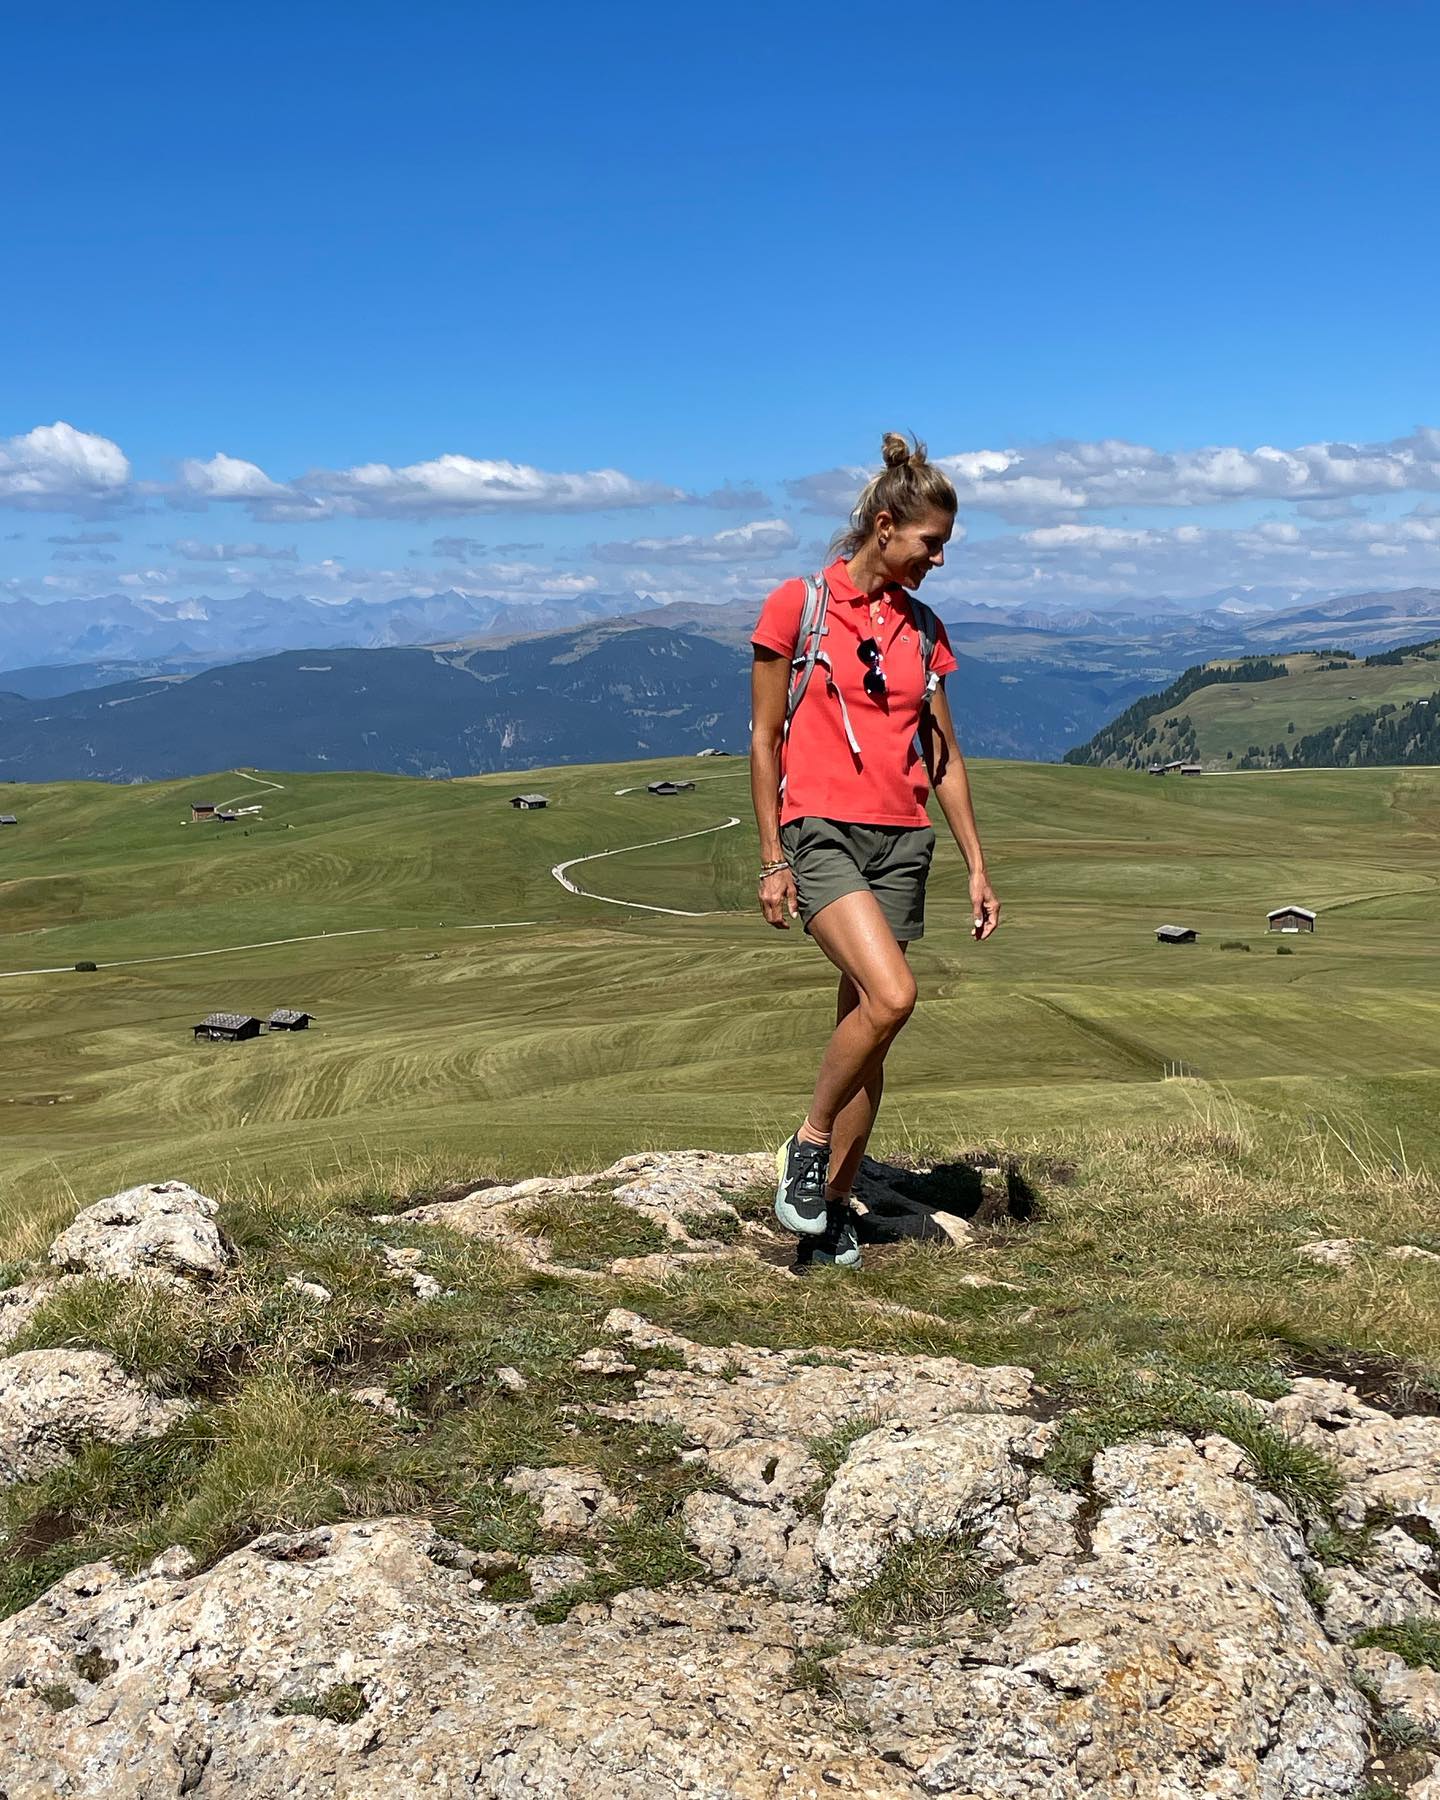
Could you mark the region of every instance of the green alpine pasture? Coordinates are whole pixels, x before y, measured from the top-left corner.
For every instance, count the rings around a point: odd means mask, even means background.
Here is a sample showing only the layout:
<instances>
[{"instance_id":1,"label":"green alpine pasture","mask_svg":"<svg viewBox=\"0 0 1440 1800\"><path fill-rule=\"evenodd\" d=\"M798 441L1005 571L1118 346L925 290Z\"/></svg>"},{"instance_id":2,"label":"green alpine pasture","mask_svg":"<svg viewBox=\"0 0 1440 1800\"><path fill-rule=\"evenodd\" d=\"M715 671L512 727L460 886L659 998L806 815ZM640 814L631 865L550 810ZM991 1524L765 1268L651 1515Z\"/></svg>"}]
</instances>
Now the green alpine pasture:
<instances>
[{"instance_id":1,"label":"green alpine pasture","mask_svg":"<svg viewBox=\"0 0 1440 1800\"><path fill-rule=\"evenodd\" d=\"M1288 667L1288 675L1267 681L1211 684L1197 690L1176 706L1151 716L1150 722L1162 735L1166 716L1188 715L1194 728L1198 759L1210 769L1223 768L1229 755L1237 762L1253 744L1265 749L1280 741L1291 749L1303 736L1388 703L1397 706L1433 695L1440 686L1440 662L1432 648L1396 663L1366 666L1363 657L1335 668L1333 657L1309 652L1275 655L1268 659Z\"/></svg>"},{"instance_id":2,"label":"green alpine pasture","mask_svg":"<svg viewBox=\"0 0 1440 1800\"><path fill-rule=\"evenodd\" d=\"M43 1230L84 1202L129 1183L173 1177L228 1187L403 1169L512 1176L597 1166L642 1147L748 1148L777 1141L798 1119L834 1008L834 973L808 937L766 927L752 901L757 850L743 758L557 768L461 781L250 771L144 785L5 786L0 804L20 821L0 832L0 1201L8 1223ZM1166 1125L1221 1101L1261 1139L1314 1138L1440 1165L1439 769L1367 770L1188 780L1056 765L977 761L971 780L1005 923L990 943L973 943L963 860L943 832L932 879L928 935L911 950L922 1000L890 1057L877 1151ZM235 1045L194 1042L191 1026L212 1009L266 1014L279 1005L312 1011L313 1029ZM1315 937L1267 936L1266 911L1292 901L1318 911ZM566 892L551 865L618 848L569 872L581 888L666 911L644 911ZM230 824L190 822L197 801L262 806ZM1153 930L1166 922L1196 927L1197 945L1160 946ZM644 791L660 775L696 779L694 790L665 798ZM548 794L546 810L511 808L520 791ZM1276 683L1193 695L1250 699Z\"/></svg>"}]
</instances>

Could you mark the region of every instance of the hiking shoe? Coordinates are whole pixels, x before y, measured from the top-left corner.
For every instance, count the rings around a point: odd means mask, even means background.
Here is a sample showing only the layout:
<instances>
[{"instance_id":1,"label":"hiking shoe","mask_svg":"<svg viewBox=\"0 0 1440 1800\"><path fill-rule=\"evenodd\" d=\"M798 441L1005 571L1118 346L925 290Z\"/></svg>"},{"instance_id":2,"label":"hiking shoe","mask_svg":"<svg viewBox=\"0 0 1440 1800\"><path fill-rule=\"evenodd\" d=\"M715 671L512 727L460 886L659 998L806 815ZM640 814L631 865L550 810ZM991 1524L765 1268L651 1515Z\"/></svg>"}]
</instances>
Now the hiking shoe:
<instances>
[{"instance_id":1,"label":"hiking shoe","mask_svg":"<svg viewBox=\"0 0 1440 1800\"><path fill-rule=\"evenodd\" d=\"M830 1151L828 1145L815 1145L792 1136L777 1150L776 1165L778 1180L774 1209L777 1220L786 1229L801 1236L818 1236L826 1229L826 1190Z\"/></svg>"},{"instance_id":2,"label":"hiking shoe","mask_svg":"<svg viewBox=\"0 0 1440 1800\"><path fill-rule=\"evenodd\" d=\"M847 1201L831 1202L827 1212L825 1228L821 1234L797 1245L795 1268L798 1274L819 1267L834 1266L849 1269L861 1268L863 1261L854 1215Z\"/></svg>"}]
</instances>

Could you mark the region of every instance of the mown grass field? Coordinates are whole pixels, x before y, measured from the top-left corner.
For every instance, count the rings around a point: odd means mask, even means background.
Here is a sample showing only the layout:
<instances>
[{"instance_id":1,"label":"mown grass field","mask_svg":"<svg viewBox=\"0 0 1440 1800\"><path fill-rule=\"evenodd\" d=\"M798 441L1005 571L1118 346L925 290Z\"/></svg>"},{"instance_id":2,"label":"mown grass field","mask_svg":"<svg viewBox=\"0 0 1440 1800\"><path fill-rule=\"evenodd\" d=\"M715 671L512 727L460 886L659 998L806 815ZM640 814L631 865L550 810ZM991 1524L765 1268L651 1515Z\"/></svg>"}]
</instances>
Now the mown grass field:
<instances>
[{"instance_id":1,"label":"mown grass field","mask_svg":"<svg viewBox=\"0 0 1440 1800\"><path fill-rule=\"evenodd\" d=\"M736 1150L778 1140L798 1117L833 1010L834 972L798 927L775 933L754 912L747 765L739 760L561 768L443 784L367 775L258 775L278 792L233 774L126 788L79 784L6 788L2 807L21 816L0 838L0 971L60 969L0 978L0 1201L10 1222L49 1220L124 1184L178 1175L204 1186L421 1165L510 1176L604 1163L635 1148L700 1144ZM947 839L936 856L927 937L912 951L922 1002L891 1056L877 1151L1185 1121L1221 1096L1261 1139L1337 1131L1440 1166L1440 960L1435 957L1440 770L1316 772L1180 782L1106 770L998 762L972 766L978 813L1007 920L990 944L972 943L963 862ZM212 1008L265 1013L280 1004L314 1011L314 1029L236 1046L194 1044L189 1027ZM637 911L565 893L549 871L567 858L716 825L738 813L742 825L581 865L570 877L600 894L705 913L703 918ZM1266 938L1265 911L1290 900L1319 910L1315 939ZM261 800L263 815L228 826L187 824L191 800ZM642 791L660 773L698 777L694 792L661 800ZM1157 946L1153 927L1170 921L1199 928L1196 947ZM518 789L548 792L550 809L521 814L506 803ZM311 940L214 956L184 954L293 936ZM174 957L77 974L74 962ZM1199 1081L1162 1078L1177 1063Z\"/></svg>"},{"instance_id":2,"label":"mown grass field","mask_svg":"<svg viewBox=\"0 0 1440 1800\"><path fill-rule=\"evenodd\" d=\"M1440 660L1413 657L1398 665L1364 666L1363 658L1342 668L1324 668L1331 658L1308 652L1273 657L1290 669L1290 675L1265 682L1211 685L1200 689L1165 715L1155 715L1151 722L1161 727L1164 717L1187 713L1194 725L1200 760L1211 766L1223 765L1228 751L1238 760L1253 743L1265 748L1277 742L1292 744L1295 739L1386 703L1397 705L1428 697L1440 688Z\"/></svg>"}]
</instances>

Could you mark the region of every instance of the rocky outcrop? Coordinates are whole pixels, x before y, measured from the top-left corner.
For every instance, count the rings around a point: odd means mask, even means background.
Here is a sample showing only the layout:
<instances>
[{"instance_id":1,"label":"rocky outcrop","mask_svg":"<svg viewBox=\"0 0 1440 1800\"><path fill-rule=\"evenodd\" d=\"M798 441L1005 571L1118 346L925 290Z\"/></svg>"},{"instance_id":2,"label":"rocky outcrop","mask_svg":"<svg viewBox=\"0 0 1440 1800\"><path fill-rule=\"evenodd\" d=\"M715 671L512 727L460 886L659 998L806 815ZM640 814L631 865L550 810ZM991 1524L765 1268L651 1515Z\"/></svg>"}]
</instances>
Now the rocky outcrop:
<instances>
[{"instance_id":1,"label":"rocky outcrop","mask_svg":"<svg viewBox=\"0 0 1440 1800\"><path fill-rule=\"evenodd\" d=\"M1328 1641L1307 1603L1296 1564L1299 1530L1280 1504L1250 1488L1183 1439L1107 1450L1095 1460L1095 1491L1102 1502L1087 1555L1017 1564L999 1578L1012 1614L986 1641L963 1638L931 1647L846 1651L831 1666L843 1699L872 1745L933 1793L1078 1800L1126 1794L1151 1800L1299 1800L1352 1795L1367 1761L1367 1717L1338 1648Z\"/></svg>"},{"instance_id":2,"label":"rocky outcrop","mask_svg":"<svg viewBox=\"0 0 1440 1800\"><path fill-rule=\"evenodd\" d=\"M0 1688L7 1696L0 1741L8 1800L147 1800L193 1792L208 1800L413 1800L417 1794L562 1796L588 1793L638 1800L667 1795L749 1800L841 1793L878 1800L918 1800L923 1791L909 1775L867 1750L794 1676L797 1654L820 1645L831 1622L824 1611L715 1594L636 1591L541 1628L524 1606L487 1603L467 1552L419 1521L399 1519L261 1539L200 1576L122 1575L103 1563L70 1574L28 1611L0 1626Z\"/></svg>"},{"instance_id":3,"label":"rocky outcrop","mask_svg":"<svg viewBox=\"0 0 1440 1800\"><path fill-rule=\"evenodd\" d=\"M188 1410L183 1402L158 1398L134 1382L110 1356L95 1351L50 1349L22 1352L0 1361L0 1485L35 1479L71 1461L84 1444L91 1441L120 1445L161 1434Z\"/></svg>"},{"instance_id":4,"label":"rocky outcrop","mask_svg":"<svg viewBox=\"0 0 1440 1800\"><path fill-rule=\"evenodd\" d=\"M1440 1416L1395 1417L1358 1399L1353 1390L1336 1382L1302 1377L1293 1383L1292 1392L1266 1407L1271 1424L1336 1460L1346 1483L1342 1512L1353 1524L1362 1524L1371 1511L1421 1519L1433 1530L1440 1530Z\"/></svg>"},{"instance_id":5,"label":"rocky outcrop","mask_svg":"<svg viewBox=\"0 0 1440 1800\"><path fill-rule=\"evenodd\" d=\"M177 1545L136 1574L104 1561L71 1572L0 1628L0 1795L3 1799L400 1800L427 1793L503 1800L591 1792L628 1800L812 1800L832 1792L892 1800L1351 1800L1366 1775L1376 1707L1440 1734L1440 1676L1354 1642L1370 1626L1439 1618L1440 1418L1392 1416L1334 1381L1300 1380L1278 1401L1228 1400L1332 1461L1342 1481L1339 1536L1294 1513L1229 1437L1161 1434L1099 1450L1085 1479L1047 1454L1061 1429L1055 1402L1027 1368L937 1355L704 1344L621 1308L595 1328L588 1298L555 1392L536 1367L471 1365L455 1392L478 1385L495 1417L547 1416L520 1466L489 1460L474 1512L506 1528L482 1554L404 1516L263 1536L205 1569ZM0 1359L0 1482L45 1476L90 1441L123 1444L162 1433L184 1414L96 1350L32 1350ZM56 1269L0 1296L0 1328L23 1329L60 1283L88 1275L204 1288L234 1264L211 1201L176 1183L88 1207L52 1249ZM755 1159L696 1152L626 1158L605 1172L603 1196L662 1230L670 1248L615 1265L635 1276L668 1276L717 1254L759 1253L758 1224L730 1200L770 1175ZM563 1273L520 1215L538 1197L592 1192L596 1176L483 1189L408 1215L521 1246L528 1260ZM431 1250L370 1242L358 1254L395 1279L376 1282L402 1343L418 1299L436 1299L453 1263ZM418 1366L393 1397L368 1357L350 1369L347 1391L397 1443L430 1430ZM678 1566L702 1578L614 1593L654 1544L646 1579ZM329 1290L294 1276L285 1283L322 1320ZM1433 1800L1413 1771L1411 1800Z\"/></svg>"},{"instance_id":6,"label":"rocky outcrop","mask_svg":"<svg viewBox=\"0 0 1440 1800\"><path fill-rule=\"evenodd\" d=\"M516 1183L482 1187L456 1198L423 1204L399 1215L408 1221L436 1225L500 1242L536 1267L558 1262L545 1235L525 1217L538 1203L559 1198L600 1198L630 1211L669 1240L669 1248L613 1259L607 1266L613 1274L657 1281L713 1256L758 1256L774 1234L767 1228L742 1219L732 1196L775 1183L772 1153L729 1154L698 1150L635 1153L595 1173L530 1178ZM976 1240L976 1227L958 1214L916 1201L895 1185L907 1172L866 1157L856 1180L855 1205L875 1236L939 1240L962 1246ZM1006 1177L999 1169L976 1172L981 1193L975 1222L988 1225L1007 1213ZM976 1274L976 1284L990 1285L990 1278ZM386 1223L395 1215L378 1215Z\"/></svg>"},{"instance_id":7,"label":"rocky outcrop","mask_svg":"<svg viewBox=\"0 0 1440 1800\"><path fill-rule=\"evenodd\" d=\"M219 1278L236 1261L235 1249L216 1222L217 1203L183 1182L169 1181L129 1189L84 1208L50 1247L50 1261L68 1271L122 1281L166 1284L207 1283Z\"/></svg>"}]
</instances>

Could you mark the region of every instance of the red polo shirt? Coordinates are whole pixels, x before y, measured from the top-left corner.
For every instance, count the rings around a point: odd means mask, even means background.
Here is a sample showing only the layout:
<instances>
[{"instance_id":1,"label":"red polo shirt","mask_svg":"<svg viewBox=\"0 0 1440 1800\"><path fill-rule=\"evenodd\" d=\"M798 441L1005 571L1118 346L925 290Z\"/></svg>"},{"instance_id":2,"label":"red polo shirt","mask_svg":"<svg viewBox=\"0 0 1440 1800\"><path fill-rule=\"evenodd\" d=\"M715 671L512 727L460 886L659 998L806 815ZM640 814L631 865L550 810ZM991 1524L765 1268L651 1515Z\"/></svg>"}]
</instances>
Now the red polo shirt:
<instances>
[{"instance_id":1,"label":"red polo shirt","mask_svg":"<svg viewBox=\"0 0 1440 1800\"><path fill-rule=\"evenodd\" d=\"M845 561L837 560L824 571L830 592L824 642L860 748L859 758L850 748L839 703L828 685L824 665L817 665L793 719L782 756L783 787L780 824L807 815L855 823L910 827L927 825L928 773L914 743L926 683L922 648L908 597L898 586L884 590L883 623L872 623L868 598L851 583ZM784 582L766 598L750 642L789 657L795 656L804 594L802 579ZM868 665L858 655L860 641L873 636L881 647L887 691L877 700L862 686ZM943 676L958 667L939 619L932 671Z\"/></svg>"}]
</instances>

